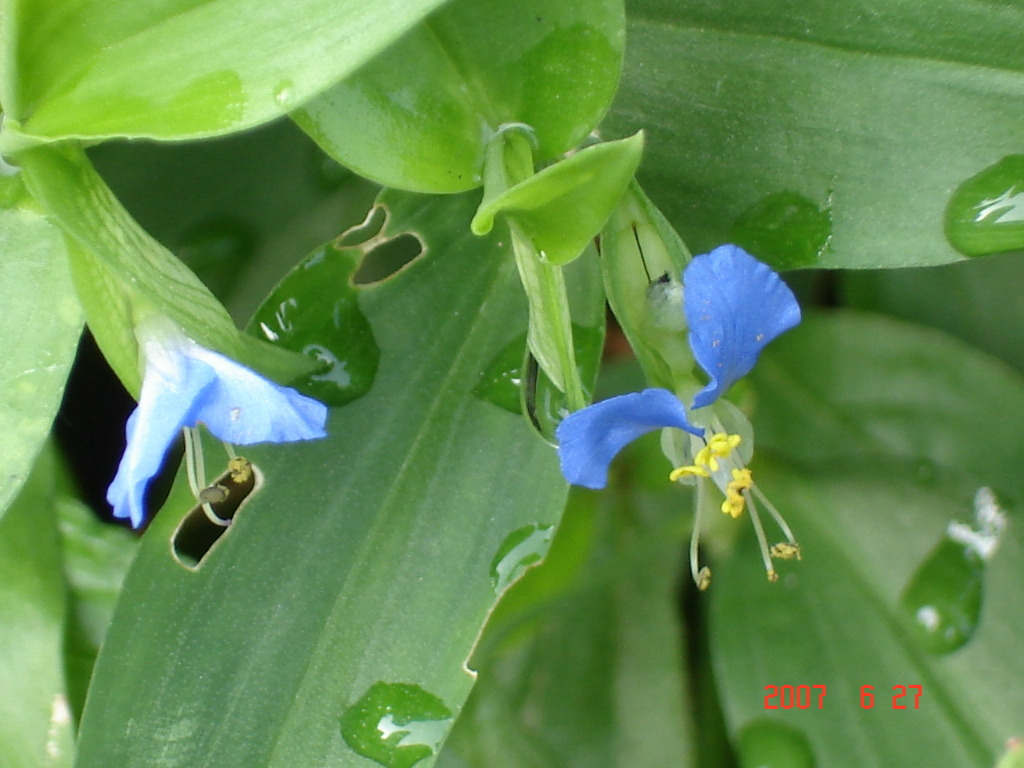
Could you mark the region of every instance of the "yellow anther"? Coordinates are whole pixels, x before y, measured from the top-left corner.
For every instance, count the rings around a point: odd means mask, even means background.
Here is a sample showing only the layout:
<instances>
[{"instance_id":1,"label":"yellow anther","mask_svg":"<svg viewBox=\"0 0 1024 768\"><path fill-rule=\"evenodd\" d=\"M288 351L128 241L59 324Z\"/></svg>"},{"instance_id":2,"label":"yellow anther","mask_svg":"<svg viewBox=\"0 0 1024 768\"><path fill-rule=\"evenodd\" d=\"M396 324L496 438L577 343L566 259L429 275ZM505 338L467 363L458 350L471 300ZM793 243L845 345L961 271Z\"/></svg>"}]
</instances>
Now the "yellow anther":
<instances>
[{"instance_id":1,"label":"yellow anther","mask_svg":"<svg viewBox=\"0 0 1024 768\"><path fill-rule=\"evenodd\" d=\"M696 476L703 477L710 477L709 473L705 468L694 465L689 465L676 468L670 473L669 478L671 482L675 482L684 477Z\"/></svg>"},{"instance_id":2,"label":"yellow anther","mask_svg":"<svg viewBox=\"0 0 1024 768\"><path fill-rule=\"evenodd\" d=\"M696 579L696 585L699 590L704 591L709 587L711 580L711 571L709 567L705 566L699 570Z\"/></svg>"},{"instance_id":3,"label":"yellow anther","mask_svg":"<svg viewBox=\"0 0 1024 768\"><path fill-rule=\"evenodd\" d=\"M775 544L771 548L771 556L775 558L783 559L787 560L792 559L801 560L800 545L793 543L783 542Z\"/></svg>"},{"instance_id":4,"label":"yellow anther","mask_svg":"<svg viewBox=\"0 0 1024 768\"><path fill-rule=\"evenodd\" d=\"M252 465L245 457L237 456L229 460L228 464L228 468L232 482L239 484L245 483L252 477L253 473Z\"/></svg>"},{"instance_id":5,"label":"yellow anther","mask_svg":"<svg viewBox=\"0 0 1024 768\"><path fill-rule=\"evenodd\" d=\"M721 432L712 435L709 439L707 445L708 449L717 457L723 458L729 455L741 442L741 437L737 434L729 434Z\"/></svg>"},{"instance_id":6,"label":"yellow anther","mask_svg":"<svg viewBox=\"0 0 1024 768\"><path fill-rule=\"evenodd\" d=\"M735 518L739 517L743 512L745 505L743 497L739 494L729 494L721 506L721 511Z\"/></svg>"},{"instance_id":7,"label":"yellow anther","mask_svg":"<svg viewBox=\"0 0 1024 768\"><path fill-rule=\"evenodd\" d=\"M778 575L775 570L771 569L766 571L766 575L769 581L774 583L778 581Z\"/></svg>"},{"instance_id":8,"label":"yellow anther","mask_svg":"<svg viewBox=\"0 0 1024 768\"><path fill-rule=\"evenodd\" d=\"M719 467L710 445L699 450L696 455L694 461L697 466L704 467L710 470L710 472L717 472Z\"/></svg>"},{"instance_id":9,"label":"yellow anther","mask_svg":"<svg viewBox=\"0 0 1024 768\"><path fill-rule=\"evenodd\" d=\"M753 485L752 474L748 468L738 469L734 468L731 473L733 480L729 483L728 488L737 491L749 489Z\"/></svg>"}]
</instances>

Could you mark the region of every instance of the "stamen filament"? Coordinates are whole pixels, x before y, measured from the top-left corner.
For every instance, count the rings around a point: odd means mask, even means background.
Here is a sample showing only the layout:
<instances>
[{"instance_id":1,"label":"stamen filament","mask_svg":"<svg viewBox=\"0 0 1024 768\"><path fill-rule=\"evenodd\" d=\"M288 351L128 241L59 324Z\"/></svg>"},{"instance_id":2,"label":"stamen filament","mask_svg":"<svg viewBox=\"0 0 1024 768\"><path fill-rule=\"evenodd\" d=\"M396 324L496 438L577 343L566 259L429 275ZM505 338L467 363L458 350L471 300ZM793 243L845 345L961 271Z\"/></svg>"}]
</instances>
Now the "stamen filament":
<instances>
[{"instance_id":1,"label":"stamen filament","mask_svg":"<svg viewBox=\"0 0 1024 768\"><path fill-rule=\"evenodd\" d=\"M763 503L774 520L790 544L794 546L799 546L790 528L780 513L761 490L756 485L751 488L758 500Z\"/></svg>"},{"instance_id":2,"label":"stamen filament","mask_svg":"<svg viewBox=\"0 0 1024 768\"><path fill-rule=\"evenodd\" d=\"M186 473L190 489L206 516L212 523L221 527L228 527L232 521L218 517L209 502L203 500L202 495L207 486L205 476L204 456L198 429L194 427L184 427L186 469Z\"/></svg>"},{"instance_id":3,"label":"stamen filament","mask_svg":"<svg viewBox=\"0 0 1024 768\"><path fill-rule=\"evenodd\" d=\"M774 569L773 563L769 547L762 523L761 523L758 511L749 490L742 491L745 498L750 512L750 517L754 527L755 532L768 580L773 582L778 580L778 575Z\"/></svg>"},{"instance_id":4,"label":"stamen filament","mask_svg":"<svg viewBox=\"0 0 1024 768\"><path fill-rule=\"evenodd\" d=\"M199 471L197 474L197 465L195 453L196 449L194 442L195 436L192 428L184 426L183 430L185 445L186 475L193 496L198 499L201 489L206 485L201 466L201 457L199 463Z\"/></svg>"},{"instance_id":5,"label":"stamen filament","mask_svg":"<svg viewBox=\"0 0 1024 768\"><path fill-rule=\"evenodd\" d=\"M707 589L710 583L711 572L708 567L699 568L699 541L704 503L706 494L705 483L698 483L695 507L693 528L691 536L689 552L691 575L698 589L702 591Z\"/></svg>"}]
</instances>

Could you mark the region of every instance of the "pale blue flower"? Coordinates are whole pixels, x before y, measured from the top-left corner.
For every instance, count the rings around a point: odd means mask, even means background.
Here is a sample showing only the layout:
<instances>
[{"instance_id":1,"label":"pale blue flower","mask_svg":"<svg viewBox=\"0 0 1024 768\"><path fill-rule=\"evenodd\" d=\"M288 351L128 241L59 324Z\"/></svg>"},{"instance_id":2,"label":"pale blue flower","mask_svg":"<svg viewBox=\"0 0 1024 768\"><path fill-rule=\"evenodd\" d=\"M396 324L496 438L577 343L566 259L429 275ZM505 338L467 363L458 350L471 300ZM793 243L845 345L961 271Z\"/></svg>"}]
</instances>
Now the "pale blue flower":
<instances>
[{"instance_id":1,"label":"pale blue flower","mask_svg":"<svg viewBox=\"0 0 1024 768\"><path fill-rule=\"evenodd\" d=\"M711 404L752 368L765 344L800 322L800 310L795 298L778 274L735 245L725 245L693 259L683 273L685 314L689 325L689 341L694 357L711 379L695 396L689 408L698 409ZM655 429L672 426L702 437L704 430L691 425L685 408L671 391L663 389L649 389L602 401L567 416L556 430L563 476L572 484L595 489L605 487L610 461L627 443Z\"/></svg>"},{"instance_id":2,"label":"pale blue flower","mask_svg":"<svg viewBox=\"0 0 1024 768\"><path fill-rule=\"evenodd\" d=\"M149 336L142 344L146 362L138 406L128 419L126 428L127 444L116 475L106 494L116 517L130 519L134 527L140 526L145 518L144 497L147 486L159 470L168 448L183 428L204 424L210 432L223 441L242 445L263 442L281 443L325 437L326 406L291 389L274 383L233 360L199 345L175 331Z\"/></svg>"}]
</instances>

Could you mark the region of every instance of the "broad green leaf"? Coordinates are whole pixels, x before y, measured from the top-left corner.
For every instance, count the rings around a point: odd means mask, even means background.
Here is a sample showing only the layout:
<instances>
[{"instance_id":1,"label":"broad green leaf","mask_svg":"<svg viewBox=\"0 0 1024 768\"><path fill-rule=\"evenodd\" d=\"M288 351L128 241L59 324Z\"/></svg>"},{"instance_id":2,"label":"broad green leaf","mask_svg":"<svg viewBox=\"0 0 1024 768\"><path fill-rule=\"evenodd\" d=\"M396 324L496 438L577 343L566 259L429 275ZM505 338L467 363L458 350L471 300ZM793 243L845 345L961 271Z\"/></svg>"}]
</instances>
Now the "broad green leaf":
<instances>
[{"instance_id":1,"label":"broad green leaf","mask_svg":"<svg viewBox=\"0 0 1024 768\"><path fill-rule=\"evenodd\" d=\"M946 0L913 0L896 4L877 0L843 8L821 0L792 0L769 7L754 0L671 2L664 0L634 0L629 7L629 47L620 90L605 125L607 136L647 130L648 143L640 178L645 189L678 229L694 252L703 252L724 242L736 242L776 267L823 266L854 268L939 264L961 258L944 238L944 212L956 188L1009 154L1021 152L1020 124L1024 118L1024 52L1014 31L1024 26L1024 8L1015 3L972 5Z\"/></svg>"},{"instance_id":2,"label":"broad green leaf","mask_svg":"<svg viewBox=\"0 0 1024 768\"><path fill-rule=\"evenodd\" d=\"M296 120L330 156L361 174L386 185L419 191L456 192L480 186L485 147L497 129L508 123L523 123L533 128L539 159L550 159L576 146L595 126L608 108L618 81L624 42L624 13L621 0L521 0L511 3L454 0L356 73L294 114Z\"/></svg>"},{"instance_id":3,"label":"broad green leaf","mask_svg":"<svg viewBox=\"0 0 1024 768\"><path fill-rule=\"evenodd\" d=\"M358 289L358 302L380 350L380 366L368 393L331 413L328 439L287 446L254 447L246 453L262 473L262 485L194 571L174 556L175 531L192 502L182 480L142 541L100 656L81 728L79 768L101 768L127 764L230 768L329 764L365 768L368 753L391 765L427 766L473 685L464 664L498 593L491 577L492 561L508 536L528 525L555 525L566 497L554 450L534 435L522 417L473 394L482 372L522 330L526 312L507 244L470 235L467 227L475 202L468 198L422 198L395 194L382 199L390 215L383 239L409 232L422 240L427 252L390 277ZM332 330L333 296L326 296L321 323ZM205 465L212 468L221 449L209 443Z\"/></svg>"},{"instance_id":4,"label":"broad green leaf","mask_svg":"<svg viewBox=\"0 0 1024 768\"><path fill-rule=\"evenodd\" d=\"M0 389L4 393L0 401L0 459L4 480L0 485L0 517L24 482L47 435L60 402L82 328L82 312L74 293L68 269L64 244L60 232L38 213L26 208L0 210L0 341L3 351L0 361Z\"/></svg>"},{"instance_id":5,"label":"broad green leaf","mask_svg":"<svg viewBox=\"0 0 1024 768\"><path fill-rule=\"evenodd\" d=\"M684 766L691 762L692 739L688 719L676 585L687 518L667 505L651 505L632 488L617 496L581 492L573 496L545 562L525 575L507 594L491 619L472 662L481 677L438 765L481 768L572 768L576 766ZM519 545L522 556L540 532L536 530Z\"/></svg>"},{"instance_id":6,"label":"broad green leaf","mask_svg":"<svg viewBox=\"0 0 1024 768\"><path fill-rule=\"evenodd\" d=\"M767 583L749 536L730 554L715 560L716 580L711 589L711 646L727 719L751 765L877 766L947 764L985 768L993 765L1007 736L1017 732L1024 698L1021 687L1007 683L1022 675L1018 641L1024 628L1019 609L1024 539L1011 520L1004 533L969 531L986 507L984 487L994 489L993 502L1004 507L1018 503L1024 490L1019 468L1024 456L1015 415L1024 396L1024 382L998 362L942 334L867 315L848 313L810 320L772 345L756 370L758 447L753 467L760 486L791 523L803 548L803 562L782 565L778 584ZM827 686L822 708L813 688L810 706L766 709L766 685ZM917 709L912 689L903 697L898 686L923 686ZM984 548L985 539L998 544L993 552Z\"/></svg>"},{"instance_id":7,"label":"broad green leaf","mask_svg":"<svg viewBox=\"0 0 1024 768\"><path fill-rule=\"evenodd\" d=\"M929 325L959 337L1024 371L1024 292L1020 289L1024 281L1024 259L1020 253L997 256L927 269L908 271L897 270L853 272L844 274L840 284L844 303L860 308L887 313L902 319Z\"/></svg>"},{"instance_id":8,"label":"broad green leaf","mask_svg":"<svg viewBox=\"0 0 1024 768\"><path fill-rule=\"evenodd\" d=\"M298 0L286 3L268 3L257 0L70 0L7 0L8 36L16 45L16 89L6 94L5 111L23 123L24 133L44 139L142 136L167 140L199 137L238 131L276 118L326 89L386 47L445 0L387 0L369 3L358 0Z\"/></svg>"},{"instance_id":9,"label":"broad green leaf","mask_svg":"<svg viewBox=\"0 0 1024 768\"><path fill-rule=\"evenodd\" d=\"M71 765L73 754L72 716L65 691L63 650L65 599L54 507L53 487L55 483L53 459L49 452L44 452L14 503L0 522L0 692L0 756L4 768L63 768Z\"/></svg>"},{"instance_id":10,"label":"broad green leaf","mask_svg":"<svg viewBox=\"0 0 1024 768\"><path fill-rule=\"evenodd\" d=\"M71 710L76 714L81 714L94 662L111 619L125 573L137 547L137 539L122 527L100 522L84 503L70 495L60 493L55 501L64 571L68 588L68 607L65 658L68 694Z\"/></svg>"},{"instance_id":11,"label":"broad green leaf","mask_svg":"<svg viewBox=\"0 0 1024 768\"><path fill-rule=\"evenodd\" d=\"M67 233L78 294L84 304L91 327L105 355L129 391L137 392L140 385L137 350L132 333L141 313L155 311L168 317L193 339L285 381L309 368L297 357L241 336L224 308L195 275L132 219L90 164L81 148L70 145L60 148L40 147L19 155L30 190Z\"/></svg>"},{"instance_id":12,"label":"broad green leaf","mask_svg":"<svg viewBox=\"0 0 1024 768\"><path fill-rule=\"evenodd\" d=\"M643 148L643 135L639 133L627 139L599 144L586 148L542 170L482 204L471 222L472 230L479 235L490 231L496 216L503 213L513 219L533 244L542 258L556 265L563 265L576 258L604 226L633 176L640 161Z\"/></svg>"}]
</instances>

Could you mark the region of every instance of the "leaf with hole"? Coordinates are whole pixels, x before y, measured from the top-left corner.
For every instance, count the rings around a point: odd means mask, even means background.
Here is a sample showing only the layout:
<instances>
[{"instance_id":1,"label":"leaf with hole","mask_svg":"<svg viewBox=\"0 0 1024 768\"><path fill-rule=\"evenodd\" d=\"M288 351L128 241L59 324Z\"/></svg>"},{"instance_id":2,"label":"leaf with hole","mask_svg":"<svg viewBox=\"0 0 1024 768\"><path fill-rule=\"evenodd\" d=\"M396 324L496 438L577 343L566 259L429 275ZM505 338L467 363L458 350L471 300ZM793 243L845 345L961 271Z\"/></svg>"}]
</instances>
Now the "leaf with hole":
<instances>
[{"instance_id":1,"label":"leaf with hole","mask_svg":"<svg viewBox=\"0 0 1024 768\"><path fill-rule=\"evenodd\" d=\"M380 200L390 214L384 236L415 232L427 251L390 278L352 290L380 351L378 370L367 393L332 411L327 439L286 446L254 446L245 453L264 477L227 530L193 570L174 558L174 533L195 502L181 478L144 537L101 653L80 731L79 768L101 768L131 762L247 768L320 764L366 766L366 756L416 742L433 752L461 708L473 682L463 666L498 595L491 577L491 562L508 534L527 525L556 524L566 497L554 450L534 435L524 419L473 394L479 373L524 326L525 306L507 244L468 233L474 197L429 198L391 193ZM320 314L305 316L330 327L335 299L317 285ZM207 442L205 464L218 474L227 458L215 441ZM339 262L339 275L352 267L344 250L326 249L324 259ZM597 326L603 315L579 319ZM128 712L134 728L122 727Z\"/></svg>"}]
</instances>

